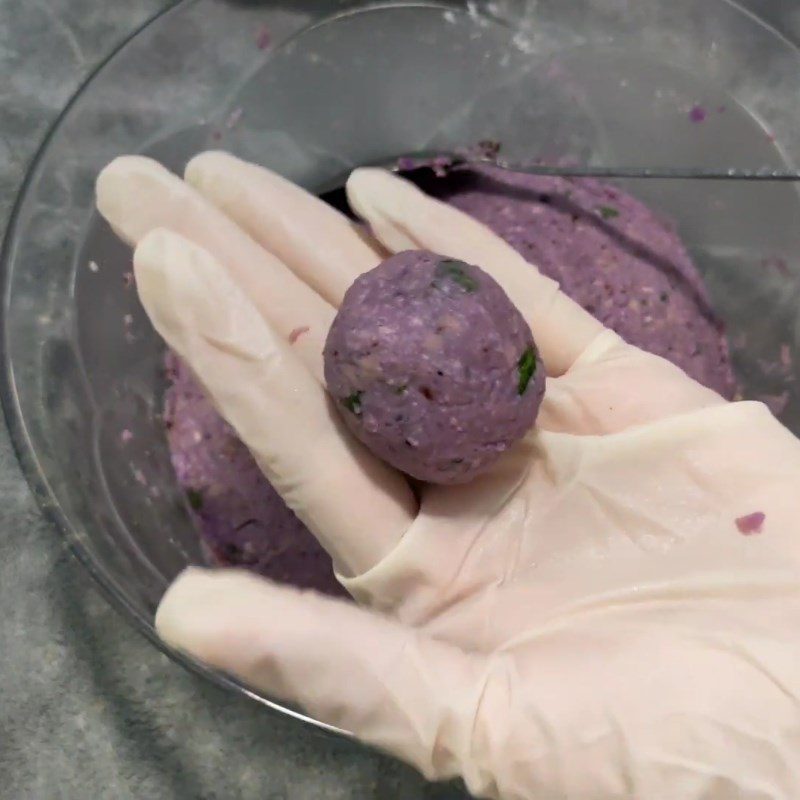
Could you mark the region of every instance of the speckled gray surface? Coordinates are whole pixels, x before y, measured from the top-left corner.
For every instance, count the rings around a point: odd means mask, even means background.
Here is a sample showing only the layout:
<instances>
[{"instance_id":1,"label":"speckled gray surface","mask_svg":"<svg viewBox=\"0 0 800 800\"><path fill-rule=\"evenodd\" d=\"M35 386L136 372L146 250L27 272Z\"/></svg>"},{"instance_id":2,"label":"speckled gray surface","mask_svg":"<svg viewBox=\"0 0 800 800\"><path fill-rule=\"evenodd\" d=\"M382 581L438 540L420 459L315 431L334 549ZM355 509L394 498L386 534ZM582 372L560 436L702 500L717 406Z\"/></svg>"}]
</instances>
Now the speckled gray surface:
<instances>
[{"instance_id":1,"label":"speckled gray surface","mask_svg":"<svg viewBox=\"0 0 800 800\"><path fill-rule=\"evenodd\" d=\"M257 798L261 800L365 800L386 798L444 800L463 796L449 787L429 787L407 768L348 742L317 734L297 723L270 714L187 673L159 654L109 607L39 513L22 477L4 429L0 430L0 782L2 800L66 798ZM0 207L0 230L4 227L25 166L55 115L93 65L125 34L164 4L158 0L113 0L103 4L90 0L0 0Z\"/></svg>"},{"instance_id":2,"label":"speckled gray surface","mask_svg":"<svg viewBox=\"0 0 800 800\"><path fill-rule=\"evenodd\" d=\"M5 431L0 429L0 753L0 798L67 798L257 798L261 800L447 800L463 796L451 787L429 787L403 766L347 742L319 735L297 723L280 718L191 676L159 654L105 603L38 511L19 470ZM163 4L160 0L31 0L0 0L0 213L2 230L25 167L51 120L93 65L124 35ZM800 33L800 11L795 0L749 0L748 4L774 22L784 22Z\"/></svg>"}]
</instances>

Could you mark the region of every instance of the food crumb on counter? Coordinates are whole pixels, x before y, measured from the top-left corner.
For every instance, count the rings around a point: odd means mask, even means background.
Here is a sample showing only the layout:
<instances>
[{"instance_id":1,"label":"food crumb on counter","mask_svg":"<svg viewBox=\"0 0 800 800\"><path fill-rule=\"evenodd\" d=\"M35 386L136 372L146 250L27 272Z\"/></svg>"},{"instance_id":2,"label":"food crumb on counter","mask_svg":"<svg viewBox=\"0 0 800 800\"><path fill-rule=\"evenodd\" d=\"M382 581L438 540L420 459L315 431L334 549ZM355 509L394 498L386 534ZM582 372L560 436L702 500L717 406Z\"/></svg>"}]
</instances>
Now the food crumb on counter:
<instances>
[{"instance_id":1,"label":"food crumb on counter","mask_svg":"<svg viewBox=\"0 0 800 800\"><path fill-rule=\"evenodd\" d=\"M707 119L708 113L706 109L701 104L696 104L689 110L689 120L694 123L702 123Z\"/></svg>"},{"instance_id":2,"label":"food crumb on counter","mask_svg":"<svg viewBox=\"0 0 800 800\"><path fill-rule=\"evenodd\" d=\"M266 50L270 46L272 39L271 31L266 24L262 24L257 30L255 38L256 47L260 50Z\"/></svg>"}]
</instances>

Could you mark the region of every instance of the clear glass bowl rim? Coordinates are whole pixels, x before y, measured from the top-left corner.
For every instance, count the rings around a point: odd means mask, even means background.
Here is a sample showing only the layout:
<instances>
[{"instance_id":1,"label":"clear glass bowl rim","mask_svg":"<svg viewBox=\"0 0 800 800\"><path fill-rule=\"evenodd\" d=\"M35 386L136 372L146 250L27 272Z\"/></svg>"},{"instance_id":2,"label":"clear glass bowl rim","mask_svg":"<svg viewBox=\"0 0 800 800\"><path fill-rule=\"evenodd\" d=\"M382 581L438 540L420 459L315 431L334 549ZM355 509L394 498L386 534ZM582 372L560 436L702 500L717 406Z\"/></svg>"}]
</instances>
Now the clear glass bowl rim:
<instances>
[{"instance_id":1,"label":"clear glass bowl rim","mask_svg":"<svg viewBox=\"0 0 800 800\"><path fill-rule=\"evenodd\" d=\"M171 0L166 6L151 15L118 42L91 70L68 100L49 127L25 170L23 179L14 201L0 248L0 282L3 302L0 308L0 355L3 363L0 372L0 400L13 448L25 478L43 515L66 541L72 554L87 571L110 605L130 624L159 650L181 666L223 688L254 700L270 710L313 726L324 732L341 736L351 736L348 732L310 717L298 710L270 699L231 676L209 667L165 643L156 632L154 622L128 602L127 598L95 565L92 558L79 543L79 537L71 535L71 525L57 500L39 463L26 426L16 387L7 344L9 340L7 312L11 283L10 267L22 209L27 195L52 140L73 107L90 88L97 76L133 42L151 26L167 16L195 4L199 0Z\"/></svg>"},{"instance_id":2,"label":"clear glass bowl rim","mask_svg":"<svg viewBox=\"0 0 800 800\"><path fill-rule=\"evenodd\" d=\"M50 125L29 163L14 201L0 247L0 282L3 302L0 308L0 357L3 363L0 372L0 400L13 447L24 476L43 515L67 542L72 553L87 571L113 608L160 651L185 668L221 687L254 700L272 711L288 716L332 734L350 736L348 732L315 719L296 709L268 698L229 675L213 669L164 643L156 632L153 619L136 608L94 562L92 558L72 533L72 527L57 499L39 462L26 425L17 390L8 348L9 334L6 310L8 306L11 283L10 268L22 210L30 188L53 139L74 106L92 86L95 80L129 45L154 24L172 14L197 4L200 0L170 0L164 7L151 15L118 42L88 73ZM722 0L783 39L785 35L736 0Z\"/></svg>"}]
</instances>

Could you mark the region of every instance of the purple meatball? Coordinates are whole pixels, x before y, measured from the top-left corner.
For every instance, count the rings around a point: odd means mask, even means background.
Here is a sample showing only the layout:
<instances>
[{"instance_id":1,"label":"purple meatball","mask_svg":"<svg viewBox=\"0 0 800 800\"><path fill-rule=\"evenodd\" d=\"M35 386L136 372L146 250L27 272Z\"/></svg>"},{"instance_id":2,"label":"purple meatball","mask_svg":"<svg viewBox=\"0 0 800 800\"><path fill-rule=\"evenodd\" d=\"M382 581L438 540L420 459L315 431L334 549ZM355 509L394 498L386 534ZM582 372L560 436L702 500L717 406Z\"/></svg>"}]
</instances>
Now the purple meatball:
<instances>
[{"instance_id":1,"label":"purple meatball","mask_svg":"<svg viewBox=\"0 0 800 800\"><path fill-rule=\"evenodd\" d=\"M379 457L417 479L441 484L464 483L486 469L533 426L544 392L545 374L528 324L495 280L476 266L425 251L408 251L395 255L357 279L347 293L328 335L324 353L326 383L351 431Z\"/></svg>"}]
</instances>

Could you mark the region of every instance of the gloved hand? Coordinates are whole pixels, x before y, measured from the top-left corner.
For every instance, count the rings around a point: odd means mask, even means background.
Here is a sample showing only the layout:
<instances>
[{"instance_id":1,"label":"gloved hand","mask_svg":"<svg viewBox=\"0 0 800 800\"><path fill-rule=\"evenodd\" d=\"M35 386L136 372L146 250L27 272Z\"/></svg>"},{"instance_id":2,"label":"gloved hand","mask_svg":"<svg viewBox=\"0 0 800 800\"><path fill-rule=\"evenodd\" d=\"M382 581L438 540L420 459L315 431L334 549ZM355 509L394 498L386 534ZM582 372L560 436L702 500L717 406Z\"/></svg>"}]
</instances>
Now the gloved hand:
<instances>
[{"instance_id":1,"label":"gloved hand","mask_svg":"<svg viewBox=\"0 0 800 800\"><path fill-rule=\"evenodd\" d=\"M584 312L486 228L385 172L357 169L348 183L348 196L376 239L368 240L343 217L277 176L223 154L207 153L189 163L185 183L143 158L119 158L98 179L98 208L135 250L139 295L156 329L189 364L278 490L333 556L338 573L359 606L287 588L236 570L187 569L162 599L156 623L165 641L271 695L299 703L312 714L410 762L432 780L461 775L474 795L507 800L796 800L800 793L800 444L759 403L727 403L667 362L630 347ZM465 486L424 488L418 503L404 480L348 438L320 382L322 343L338 302L355 276L378 263L382 246L390 251L420 247L480 265L498 280L529 321L550 375L537 429L505 456L490 473Z\"/></svg>"}]
</instances>

